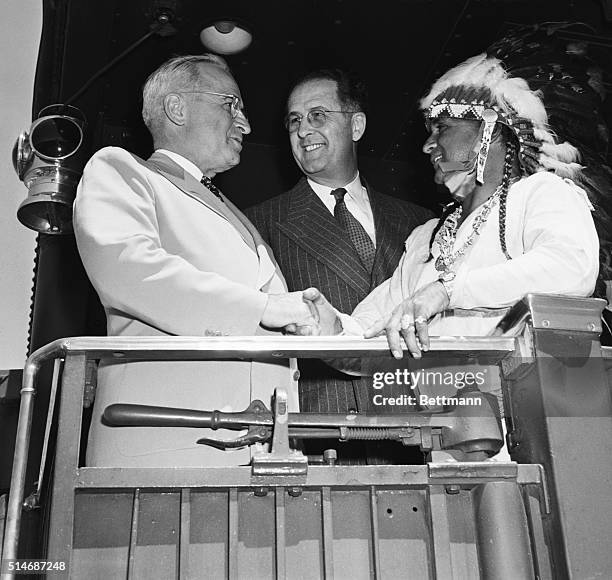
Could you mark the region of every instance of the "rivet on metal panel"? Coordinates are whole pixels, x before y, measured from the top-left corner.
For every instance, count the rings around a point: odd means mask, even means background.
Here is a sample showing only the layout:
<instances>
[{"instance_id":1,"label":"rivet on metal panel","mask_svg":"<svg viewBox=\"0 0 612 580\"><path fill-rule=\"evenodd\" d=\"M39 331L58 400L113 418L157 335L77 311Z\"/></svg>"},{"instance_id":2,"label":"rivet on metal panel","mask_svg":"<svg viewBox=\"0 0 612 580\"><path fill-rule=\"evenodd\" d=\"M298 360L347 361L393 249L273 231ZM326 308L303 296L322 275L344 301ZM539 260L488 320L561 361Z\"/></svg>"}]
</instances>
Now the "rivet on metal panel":
<instances>
[{"instance_id":1,"label":"rivet on metal panel","mask_svg":"<svg viewBox=\"0 0 612 580\"><path fill-rule=\"evenodd\" d=\"M117 358L121 358L125 357L125 353L123 352L118 351L113 353L113 357Z\"/></svg>"},{"instance_id":2,"label":"rivet on metal panel","mask_svg":"<svg viewBox=\"0 0 612 580\"><path fill-rule=\"evenodd\" d=\"M550 321L546 319L543 319L541 323L543 327L549 327L550 325Z\"/></svg>"},{"instance_id":3,"label":"rivet on metal panel","mask_svg":"<svg viewBox=\"0 0 612 580\"><path fill-rule=\"evenodd\" d=\"M269 489L266 487L262 486L260 487L255 487L253 490L254 495L258 497L264 497L268 495Z\"/></svg>"},{"instance_id":4,"label":"rivet on metal panel","mask_svg":"<svg viewBox=\"0 0 612 580\"><path fill-rule=\"evenodd\" d=\"M593 322L591 322L587 324L587 329L590 331L595 331L597 328L597 324Z\"/></svg>"},{"instance_id":5,"label":"rivet on metal panel","mask_svg":"<svg viewBox=\"0 0 612 580\"><path fill-rule=\"evenodd\" d=\"M459 494L460 492L460 486L457 484L450 484L445 486L445 490L447 494L452 495Z\"/></svg>"},{"instance_id":6,"label":"rivet on metal panel","mask_svg":"<svg viewBox=\"0 0 612 580\"><path fill-rule=\"evenodd\" d=\"M297 497L301 496L302 492L303 491L301 487L291 487L287 488L287 490L288 494L292 497Z\"/></svg>"}]
</instances>

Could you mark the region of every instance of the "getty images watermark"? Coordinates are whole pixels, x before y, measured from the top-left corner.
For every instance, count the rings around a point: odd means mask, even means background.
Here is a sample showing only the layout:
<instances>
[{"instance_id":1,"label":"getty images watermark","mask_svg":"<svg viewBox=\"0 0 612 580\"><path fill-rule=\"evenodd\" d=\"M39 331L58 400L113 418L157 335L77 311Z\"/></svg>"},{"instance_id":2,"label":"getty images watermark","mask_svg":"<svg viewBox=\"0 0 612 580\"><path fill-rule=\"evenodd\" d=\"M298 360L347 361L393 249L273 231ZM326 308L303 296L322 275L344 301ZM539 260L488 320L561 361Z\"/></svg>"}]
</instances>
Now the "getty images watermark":
<instances>
[{"instance_id":1,"label":"getty images watermark","mask_svg":"<svg viewBox=\"0 0 612 580\"><path fill-rule=\"evenodd\" d=\"M372 376L374 390L381 390L386 386L398 386L407 387L413 391L417 389L431 391L436 388L448 391L453 388L458 391L466 387L470 387L469 391L484 385L486 381L487 369L476 371L452 371L426 370L410 371L406 369L396 369L395 371L379 372L374 372ZM445 394L432 395L421 392L418 395L414 393L386 396L381 393L376 393L373 397L373 403L377 406L413 406L417 404L423 406L466 405L481 406L483 400L479 397L461 396Z\"/></svg>"}]
</instances>

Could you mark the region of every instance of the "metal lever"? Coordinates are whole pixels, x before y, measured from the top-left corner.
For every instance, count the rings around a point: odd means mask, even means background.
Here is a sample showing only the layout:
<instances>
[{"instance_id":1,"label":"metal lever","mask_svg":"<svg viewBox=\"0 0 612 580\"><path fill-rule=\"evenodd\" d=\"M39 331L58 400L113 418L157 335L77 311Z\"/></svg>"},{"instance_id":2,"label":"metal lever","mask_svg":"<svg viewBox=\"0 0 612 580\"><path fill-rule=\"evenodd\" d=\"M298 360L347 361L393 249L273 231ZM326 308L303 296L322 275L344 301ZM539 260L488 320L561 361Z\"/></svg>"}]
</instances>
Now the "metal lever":
<instances>
[{"instance_id":1,"label":"metal lever","mask_svg":"<svg viewBox=\"0 0 612 580\"><path fill-rule=\"evenodd\" d=\"M247 425L273 426L273 416L261 400L254 400L244 411L238 412L204 411L189 409L160 407L134 404L113 404L106 407L103 413L103 422L110 426L133 427L190 427L199 428L243 430Z\"/></svg>"},{"instance_id":2,"label":"metal lever","mask_svg":"<svg viewBox=\"0 0 612 580\"><path fill-rule=\"evenodd\" d=\"M364 440L395 440L407 445L417 445L428 451L434 448L453 449L473 458L473 453L489 456L497 452L502 444L496 399L492 395L475 390L468 393L478 404L462 406L434 413L419 411L402 414L373 415L288 413L286 393L277 388L274 414L259 400L254 401L242 412L205 411L124 404L113 404L106 408L103 415L104 422L110 426L170 427L221 428L247 432L232 440L223 440L206 437L199 439L197 443L209 445L219 449L237 448L267 441L273 435L272 449L279 449L278 454L286 456L290 438L336 438L342 441L355 439ZM432 436L437 437L440 441L434 445Z\"/></svg>"}]
</instances>

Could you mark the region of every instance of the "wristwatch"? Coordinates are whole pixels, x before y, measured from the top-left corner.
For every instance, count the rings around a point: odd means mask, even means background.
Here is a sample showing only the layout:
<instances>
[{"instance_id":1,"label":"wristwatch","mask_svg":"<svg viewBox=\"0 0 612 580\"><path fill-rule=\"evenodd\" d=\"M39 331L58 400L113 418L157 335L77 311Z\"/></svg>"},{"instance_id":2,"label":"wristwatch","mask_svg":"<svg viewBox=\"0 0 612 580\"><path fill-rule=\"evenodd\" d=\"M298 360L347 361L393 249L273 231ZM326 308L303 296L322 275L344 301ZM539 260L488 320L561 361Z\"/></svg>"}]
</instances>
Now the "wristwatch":
<instances>
[{"instance_id":1,"label":"wristwatch","mask_svg":"<svg viewBox=\"0 0 612 580\"><path fill-rule=\"evenodd\" d=\"M445 271L440 274L439 279L440 282L443 286L448 296L449 300L451 299L452 293L454 289L454 281L456 277L456 273L452 271Z\"/></svg>"}]
</instances>

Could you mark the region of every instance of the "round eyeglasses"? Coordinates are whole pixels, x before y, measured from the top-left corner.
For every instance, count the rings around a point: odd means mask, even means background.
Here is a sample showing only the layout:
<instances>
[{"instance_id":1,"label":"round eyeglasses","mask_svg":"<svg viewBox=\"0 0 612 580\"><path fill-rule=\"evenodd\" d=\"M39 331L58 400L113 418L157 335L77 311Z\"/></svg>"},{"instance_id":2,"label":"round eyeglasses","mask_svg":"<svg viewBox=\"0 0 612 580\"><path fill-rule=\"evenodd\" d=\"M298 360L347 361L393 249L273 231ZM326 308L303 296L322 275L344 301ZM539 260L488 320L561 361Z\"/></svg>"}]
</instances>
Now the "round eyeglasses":
<instances>
[{"instance_id":1,"label":"round eyeglasses","mask_svg":"<svg viewBox=\"0 0 612 580\"><path fill-rule=\"evenodd\" d=\"M181 91L182 94L204 94L223 97L227 99L231 99L231 103L227 102L230 106L231 117L235 118L241 115L246 118L245 110L241 106L241 99L237 96L232 94L228 94L209 91Z\"/></svg>"},{"instance_id":2,"label":"round eyeglasses","mask_svg":"<svg viewBox=\"0 0 612 580\"><path fill-rule=\"evenodd\" d=\"M306 116L308 123L314 128L322 128L327 122L329 113L345 114L353 114L361 111L348 111L330 110L322 108L316 108L309 111ZM285 126L289 133L295 133L300 127L304 116L294 113L290 113L285 119Z\"/></svg>"}]
</instances>

